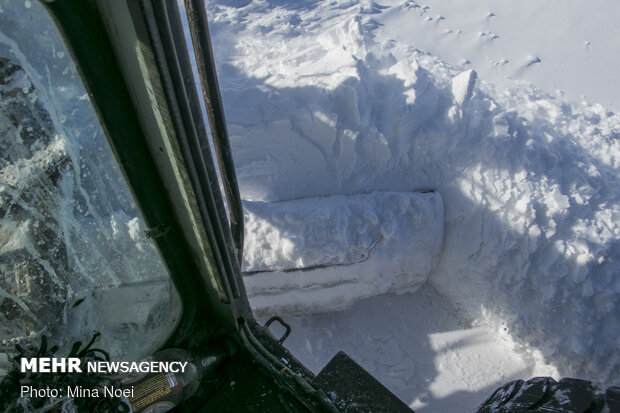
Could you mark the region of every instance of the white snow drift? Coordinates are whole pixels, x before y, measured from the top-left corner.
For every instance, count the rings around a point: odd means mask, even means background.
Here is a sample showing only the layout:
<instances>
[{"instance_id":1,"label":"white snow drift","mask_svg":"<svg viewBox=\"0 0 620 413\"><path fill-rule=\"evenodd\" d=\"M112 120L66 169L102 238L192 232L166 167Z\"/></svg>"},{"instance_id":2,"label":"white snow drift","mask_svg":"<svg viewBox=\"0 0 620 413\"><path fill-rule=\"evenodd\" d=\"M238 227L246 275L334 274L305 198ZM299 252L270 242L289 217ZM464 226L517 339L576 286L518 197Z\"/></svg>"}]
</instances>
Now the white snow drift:
<instances>
[{"instance_id":1,"label":"white snow drift","mask_svg":"<svg viewBox=\"0 0 620 413\"><path fill-rule=\"evenodd\" d=\"M242 193L247 200L270 202L308 197L388 191L406 192L430 188L441 194L445 207L445 244L440 260L429 281L479 325L508 332L517 342L540 350L546 359L557 366L561 374L587 378L611 384L620 380L618 281L619 226L618 133L620 118L600 105L575 104L547 94L528 84L515 84L510 88L499 88L477 79L475 70L450 66L436 57L417 49L415 36L406 44L389 37L395 29L416 31L417 20L396 20L405 8L425 10L430 7L414 0L397 5L358 1L341 4L325 2L240 2L223 0L209 5L217 60ZM306 291L293 288L290 301L300 300ZM314 310L321 311L323 303L318 299ZM409 250L397 250L393 254L409 254Z\"/></svg>"},{"instance_id":2,"label":"white snow drift","mask_svg":"<svg viewBox=\"0 0 620 413\"><path fill-rule=\"evenodd\" d=\"M358 299L389 292L414 292L425 282L440 256L443 238L443 203L438 193L386 193L301 199L276 203L246 202L244 206L246 234L243 269L246 273L245 282L252 306L257 314L277 312L300 313L348 308Z\"/></svg>"},{"instance_id":3,"label":"white snow drift","mask_svg":"<svg viewBox=\"0 0 620 413\"><path fill-rule=\"evenodd\" d=\"M458 2L384 1L311 2L303 0L219 0L209 3L211 27L231 139L248 222L246 266L248 291L256 308L268 311L316 311L351 305L351 300L392 290L409 291L428 278L421 295L383 296L355 305L353 319L297 318L293 323L326 334L330 343L350 343L386 377L379 377L400 395L429 390L459 412L462 399L446 400L451 391L479 390L504 378L501 347L469 340L458 322L444 322L441 309L452 304L472 325L517 344L512 354L539 354L563 375L582 377L607 385L620 383L619 333L620 249L619 116L608 109L617 103L617 25L611 26L619 4L609 0L584 5L578 1L522 2L517 6L483 0L467 2L467 11ZM46 75L76 79L75 68L53 46L27 56L13 39L1 36L0 46L25 68L36 67L40 75L31 79L59 131L84 140L95 132L73 128L84 91L50 87ZM418 195L409 195L412 208L372 201L375 193L411 194L430 190L444 205L443 232L438 214L407 216L407 212L425 210L412 205ZM111 205L100 216L115 218L98 222L112 238L141 240L135 215ZM295 341L315 356L333 349L321 337ZM407 345L419 338L419 350L440 361L412 360ZM88 178L104 192L120 180L101 181L95 172ZM82 197L84 186L76 172L69 188ZM575 96L598 96L602 104L575 103ZM96 307L77 307L82 311L97 324ZM504 80L505 75L537 82L537 86ZM307 215L289 205L306 198ZM427 230L409 234L403 229L413 222ZM497 367L492 383L480 375ZM100 301L109 309L118 302L106 296ZM437 234L443 233L443 249L437 254ZM390 306L397 309L398 317L386 318ZM440 323L412 318L414 312ZM553 30L553 21L564 22L561 30ZM569 100L554 89L566 87ZM370 340L369 326L381 337ZM327 235L330 224L340 239ZM493 355L476 361L487 348ZM6 31L19 20L7 19ZM49 32L36 39L48 43ZM313 271L294 271L309 264ZM437 332L436 323L451 331ZM458 371L466 362L473 370ZM386 328L392 323L400 334ZM354 227L346 223L358 216ZM577 53L567 45L581 46ZM578 85L591 88L588 95Z\"/></svg>"}]
</instances>

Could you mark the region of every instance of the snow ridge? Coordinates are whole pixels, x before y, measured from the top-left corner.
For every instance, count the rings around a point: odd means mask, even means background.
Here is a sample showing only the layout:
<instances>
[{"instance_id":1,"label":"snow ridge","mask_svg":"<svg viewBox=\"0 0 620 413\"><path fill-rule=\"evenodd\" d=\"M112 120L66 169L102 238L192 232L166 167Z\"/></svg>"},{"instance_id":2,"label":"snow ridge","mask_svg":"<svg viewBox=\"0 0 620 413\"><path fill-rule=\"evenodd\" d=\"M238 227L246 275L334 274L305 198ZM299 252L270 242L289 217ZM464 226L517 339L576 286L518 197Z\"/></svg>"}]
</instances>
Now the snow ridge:
<instances>
[{"instance_id":1,"label":"snow ridge","mask_svg":"<svg viewBox=\"0 0 620 413\"><path fill-rule=\"evenodd\" d=\"M247 236L245 241L243 269L246 273L245 284L254 311L259 315L279 311L289 314L343 309L352 306L356 300L388 292L402 293L415 291L428 279L428 275L439 260L443 238L443 203L439 193L406 193L384 192L371 194L300 199L275 203L246 202L244 206Z\"/></svg>"},{"instance_id":2,"label":"snow ridge","mask_svg":"<svg viewBox=\"0 0 620 413\"><path fill-rule=\"evenodd\" d=\"M525 84L502 89L477 80L476 71L454 67L429 54L384 36L378 15L389 15L390 10L365 1L336 7L327 3L295 3L295 7L260 2L234 7L217 1L210 10L221 83L242 194L246 200L270 202L308 197L388 191L409 191L431 188L442 194L445 206L445 246L440 260L429 281L480 325L508 332L517 343L540 350L546 359L556 364L562 375L580 376L609 384L620 381L618 281L619 228L618 133L620 117L600 105L574 104Z\"/></svg>"}]
</instances>

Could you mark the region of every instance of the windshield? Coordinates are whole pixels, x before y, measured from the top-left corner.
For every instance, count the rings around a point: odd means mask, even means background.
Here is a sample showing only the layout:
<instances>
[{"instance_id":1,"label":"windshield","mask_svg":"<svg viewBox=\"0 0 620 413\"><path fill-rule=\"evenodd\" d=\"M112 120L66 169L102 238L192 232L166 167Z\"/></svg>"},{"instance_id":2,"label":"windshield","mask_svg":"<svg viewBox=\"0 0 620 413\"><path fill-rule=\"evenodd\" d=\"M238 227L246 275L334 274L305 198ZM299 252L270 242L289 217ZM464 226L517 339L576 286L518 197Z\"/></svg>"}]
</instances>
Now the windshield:
<instances>
[{"instance_id":1,"label":"windshield","mask_svg":"<svg viewBox=\"0 0 620 413\"><path fill-rule=\"evenodd\" d=\"M97 332L102 333L98 346L108 351L113 358L138 358L150 353L162 345L180 318L180 302L152 240L147 237L146 227L110 148L73 62L48 14L38 2L0 0L0 199L0 352L11 352L16 344L37 344L44 334L55 343L66 345L78 340L88 340Z\"/></svg>"}]
</instances>

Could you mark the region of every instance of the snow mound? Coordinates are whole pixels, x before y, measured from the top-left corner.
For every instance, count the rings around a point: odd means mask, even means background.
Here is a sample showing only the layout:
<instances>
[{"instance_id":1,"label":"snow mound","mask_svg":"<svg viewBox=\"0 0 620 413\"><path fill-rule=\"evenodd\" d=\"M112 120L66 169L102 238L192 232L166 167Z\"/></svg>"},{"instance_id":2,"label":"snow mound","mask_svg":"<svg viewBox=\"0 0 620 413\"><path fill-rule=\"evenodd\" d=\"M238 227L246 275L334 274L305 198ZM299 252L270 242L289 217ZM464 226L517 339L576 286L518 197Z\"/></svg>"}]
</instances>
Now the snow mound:
<instances>
[{"instance_id":1,"label":"snow mound","mask_svg":"<svg viewBox=\"0 0 620 413\"><path fill-rule=\"evenodd\" d=\"M619 302L620 247L619 116L598 105L574 104L525 83L502 89L483 82L468 68L456 68L431 55L388 36L401 6L369 7L370 2L352 2L338 6L328 2L278 6L263 2L236 7L215 3L210 6L219 73L242 195L247 200L272 202L300 198L381 191L411 191L430 187L443 195L445 211L444 251L429 281L478 324L494 331L506 331L526 352L536 348L564 374L611 384L620 381ZM269 273L270 289L289 281L285 273ZM317 293L316 302L304 304L304 311L323 311L324 302ZM394 250L394 254L405 255L410 251Z\"/></svg>"},{"instance_id":2,"label":"snow mound","mask_svg":"<svg viewBox=\"0 0 620 413\"><path fill-rule=\"evenodd\" d=\"M352 305L355 300L387 292L413 292L423 284L440 257L443 238L443 204L439 193L387 193L302 199L275 203L245 202L245 225L247 236L245 241L243 269L246 273L245 284L254 310L259 314L268 311L304 312L315 309L320 302L320 311L346 308Z\"/></svg>"}]
</instances>

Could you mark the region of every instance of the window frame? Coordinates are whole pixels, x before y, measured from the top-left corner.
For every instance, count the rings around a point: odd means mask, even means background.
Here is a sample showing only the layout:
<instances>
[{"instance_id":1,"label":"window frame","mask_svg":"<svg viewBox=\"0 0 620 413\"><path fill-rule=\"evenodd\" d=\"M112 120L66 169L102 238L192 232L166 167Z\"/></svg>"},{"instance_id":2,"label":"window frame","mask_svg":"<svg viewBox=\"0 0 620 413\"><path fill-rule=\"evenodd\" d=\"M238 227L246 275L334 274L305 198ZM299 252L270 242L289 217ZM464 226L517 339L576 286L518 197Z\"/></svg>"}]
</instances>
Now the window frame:
<instances>
[{"instance_id":1,"label":"window frame","mask_svg":"<svg viewBox=\"0 0 620 413\"><path fill-rule=\"evenodd\" d=\"M326 393L312 384L314 375L298 361L254 319L243 283L239 257L219 186L213 157L201 142L207 135L204 123L196 111L200 108L189 61L176 0L48 0L45 4L53 17L73 57L111 147L158 249L165 263L182 302L183 313L180 322L165 346L197 349L225 337L234 337L261 367L266 370L282 390L290 393L312 411L338 411ZM223 176L234 189L236 185L224 172Z\"/></svg>"}]
</instances>

